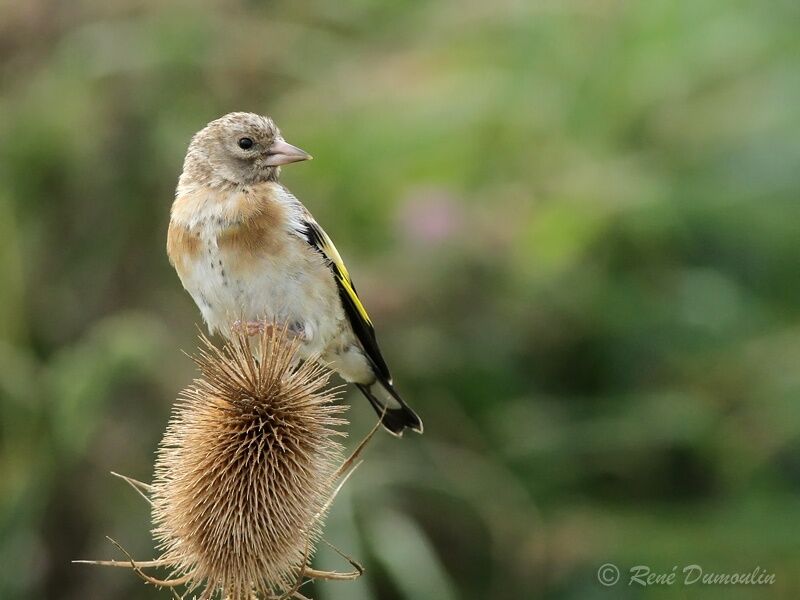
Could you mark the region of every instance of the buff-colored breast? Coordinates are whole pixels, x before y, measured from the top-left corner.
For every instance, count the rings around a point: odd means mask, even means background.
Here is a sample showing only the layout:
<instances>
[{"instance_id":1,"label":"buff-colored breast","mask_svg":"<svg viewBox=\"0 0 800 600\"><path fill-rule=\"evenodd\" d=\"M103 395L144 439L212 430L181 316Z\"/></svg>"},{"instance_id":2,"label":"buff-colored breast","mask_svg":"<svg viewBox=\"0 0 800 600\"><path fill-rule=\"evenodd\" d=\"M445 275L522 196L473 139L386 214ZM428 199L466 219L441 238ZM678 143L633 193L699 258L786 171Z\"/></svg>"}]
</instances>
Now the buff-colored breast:
<instances>
[{"instance_id":1,"label":"buff-colored breast","mask_svg":"<svg viewBox=\"0 0 800 600\"><path fill-rule=\"evenodd\" d=\"M177 197L173 207L167 242L168 254L184 286L198 305L209 328L226 334L234 320L253 321L263 319L298 323L311 334L306 353L321 353L341 337L346 322L333 276L323 257L293 229L300 215L293 213L295 204L282 195L282 188L273 182L264 184L226 194L203 187Z\"/></svg>"}]
</instances>

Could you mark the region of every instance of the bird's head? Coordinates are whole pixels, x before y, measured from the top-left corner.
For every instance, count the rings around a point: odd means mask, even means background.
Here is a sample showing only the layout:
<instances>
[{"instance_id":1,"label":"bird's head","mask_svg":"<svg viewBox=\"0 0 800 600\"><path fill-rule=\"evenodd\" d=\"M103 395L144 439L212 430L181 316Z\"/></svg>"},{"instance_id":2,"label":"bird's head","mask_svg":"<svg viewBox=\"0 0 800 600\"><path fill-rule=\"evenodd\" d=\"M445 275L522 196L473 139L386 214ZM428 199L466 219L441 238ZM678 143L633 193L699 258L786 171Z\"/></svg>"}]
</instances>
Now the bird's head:
<instances>
[{"instance_id":1,"label":"bird's head","mask_svg":"<svg viewBox=\"0 0 800 600\"><path fill-rule=\"evenodd\" d=\"M280 171L280 166L313 158L308 153L284 141L278 128L270 118L251 113L233 112L211 122L193 137L186 156L182 177L190 178L194 182L212 186L235 185L248 185L264 181L276 181Z\"/></svg>"}]
</instances>

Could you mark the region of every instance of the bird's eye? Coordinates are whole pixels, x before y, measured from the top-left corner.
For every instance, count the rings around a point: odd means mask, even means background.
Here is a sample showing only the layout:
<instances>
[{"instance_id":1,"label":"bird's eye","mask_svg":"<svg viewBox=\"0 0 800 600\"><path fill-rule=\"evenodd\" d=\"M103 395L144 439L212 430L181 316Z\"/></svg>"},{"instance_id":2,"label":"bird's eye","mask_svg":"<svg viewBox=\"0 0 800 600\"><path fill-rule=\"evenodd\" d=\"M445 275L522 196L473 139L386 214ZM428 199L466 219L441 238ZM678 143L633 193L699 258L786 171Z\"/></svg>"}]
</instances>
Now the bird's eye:
<instances>
[{"instance_id":1,"label":"bird's eye","mask_svg":"<svg viewBox=\"0 0 800 600\"><path fill-rule=\"evenodd\" d=\"M252 139L248 137L243 137L238 140L238 144L240 148L247 150L253 147L254 143Z\"/></svg>"}]
</instances>

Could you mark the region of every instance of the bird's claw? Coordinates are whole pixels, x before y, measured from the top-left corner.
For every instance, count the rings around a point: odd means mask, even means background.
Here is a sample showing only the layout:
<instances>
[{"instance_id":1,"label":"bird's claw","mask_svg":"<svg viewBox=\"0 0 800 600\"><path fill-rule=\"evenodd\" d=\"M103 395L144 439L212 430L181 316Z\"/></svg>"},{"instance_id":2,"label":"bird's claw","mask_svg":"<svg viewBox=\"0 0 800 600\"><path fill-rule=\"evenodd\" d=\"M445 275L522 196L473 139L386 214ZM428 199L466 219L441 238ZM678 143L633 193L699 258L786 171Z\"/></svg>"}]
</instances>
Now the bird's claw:
<instances>
[{"instance_id":1,"label":"bird's claw","mask_svg":"<svg viewBox=\"0 0 800 600\"><path fill-rule=\"evenodd\" d=\"M239 334L244 334L249 337L267 333L272 334L274 331L274 325L265 320L251 321L235 320L232 325L232 332ZM312 339L313 335L311 328L302 322L293 322L286 326L287 333L302 343L308 342Z\"/></svg>"},{"instance_id":2,"label":"bird's claw","mask_svg":"<svg viewBox=\"0 0 800 600\"><path fill-rule=\"evenodd\" d=\"M250 337L268 332L272 332L273 327L265 321L247 321L237 320L233 323L232 328L235 333L244 334Z\"/></svg>"}]
</instances>

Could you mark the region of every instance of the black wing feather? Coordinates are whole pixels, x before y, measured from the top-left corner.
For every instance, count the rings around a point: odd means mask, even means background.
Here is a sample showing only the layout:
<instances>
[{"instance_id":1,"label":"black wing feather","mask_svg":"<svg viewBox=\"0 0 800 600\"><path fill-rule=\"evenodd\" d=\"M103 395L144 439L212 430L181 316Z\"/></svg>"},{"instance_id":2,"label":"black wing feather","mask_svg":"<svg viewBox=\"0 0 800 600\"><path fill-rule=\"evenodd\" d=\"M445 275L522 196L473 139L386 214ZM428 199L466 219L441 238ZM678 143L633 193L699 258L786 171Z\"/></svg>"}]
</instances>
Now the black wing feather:
<instances>
[{"instance_id":1,"label":"black wing feather","mask_svg":"<svg viewBox=\"0 0 800 600\"><path fill-rule=\"evenodd\" d=\"M310 245L322 254L330 268L334 276L345 313L351 326L367 357L372 364L376 375L381 381L391 383L391 375L379 348L374 329L359 300L354 285L331 240L315 222L307 220L303 223L305 227L304 236Z\"/></svg>"}]
</instances>

